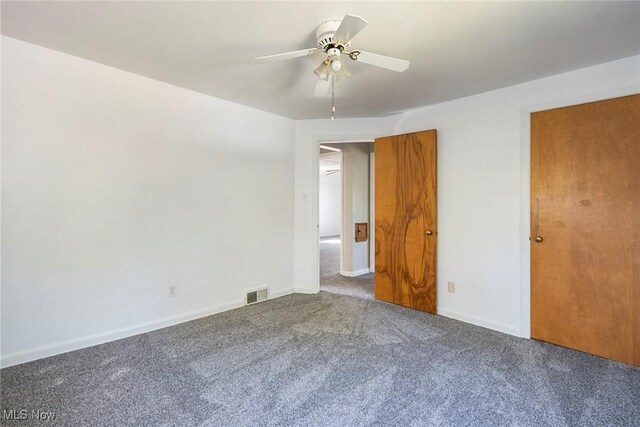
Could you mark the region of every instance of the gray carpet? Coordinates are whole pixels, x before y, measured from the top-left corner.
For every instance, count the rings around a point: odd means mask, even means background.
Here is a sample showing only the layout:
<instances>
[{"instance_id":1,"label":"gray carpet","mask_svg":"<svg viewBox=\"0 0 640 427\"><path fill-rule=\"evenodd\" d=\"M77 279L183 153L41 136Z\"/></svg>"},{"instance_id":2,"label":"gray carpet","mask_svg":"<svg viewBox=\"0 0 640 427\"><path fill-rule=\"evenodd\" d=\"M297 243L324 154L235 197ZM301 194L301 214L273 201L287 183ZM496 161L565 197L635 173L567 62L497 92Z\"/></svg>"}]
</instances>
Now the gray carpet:
<instances>
[{"instance_id":1,"label":"gray carpet","mask_svg":"<svg viewBox=\"0 0 640 427\"><path fill-rule=\"evenodd\" d=\"M373 299L373 273L368 274L351 278L340 275L340 242L339 237L328 237L320 239L320 286L321 290L341 295L347 295L367 299Z\"/></svg>"},{"instance_id":2,"label":"gray carpet","mask_svg":"<svg viewBox=\"0 0 640 427\"><path fill-rule=\"evenodd\" d=\"M520 339L456 321L352 295L328 292L334 284L318 295L291 295L138 336L1 370L1 408L24 408L57 411L56 420L40 425L119 426L276 426L425 425L508 426L640 426L640 369L537 341ZM34 424L32 420L5 423L22 426Z\"/></svg>"}]
</instances>

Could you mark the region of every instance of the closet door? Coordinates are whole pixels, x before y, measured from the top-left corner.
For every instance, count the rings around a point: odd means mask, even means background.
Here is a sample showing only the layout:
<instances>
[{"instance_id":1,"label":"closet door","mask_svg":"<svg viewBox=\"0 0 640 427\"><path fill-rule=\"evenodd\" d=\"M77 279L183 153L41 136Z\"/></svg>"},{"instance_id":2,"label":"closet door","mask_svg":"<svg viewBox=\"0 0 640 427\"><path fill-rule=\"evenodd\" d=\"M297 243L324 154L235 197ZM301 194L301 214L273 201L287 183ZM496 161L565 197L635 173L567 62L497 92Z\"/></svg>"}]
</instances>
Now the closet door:
<instances>
[{"instance_id":1,"label":"closet door","mask_svg":"<svg viewBox=\"0 0 640 427\"><path fill-rule=\"evenodd\" d=\"M531 333L534 338L631 364L640 365L640 95L624 97L534 113L531 118Z\"/></svg>"},{"instance_id":2,"label":"closet door","mask_svg":"<svg viewBox=\"0 0 640 427\"><path fill-rule=\"evenodd\" d=\"M436 130L420 132L379 138L375 142L375 284L375 295L377 299L436 314Z\"/></svg>"}]
</instances>

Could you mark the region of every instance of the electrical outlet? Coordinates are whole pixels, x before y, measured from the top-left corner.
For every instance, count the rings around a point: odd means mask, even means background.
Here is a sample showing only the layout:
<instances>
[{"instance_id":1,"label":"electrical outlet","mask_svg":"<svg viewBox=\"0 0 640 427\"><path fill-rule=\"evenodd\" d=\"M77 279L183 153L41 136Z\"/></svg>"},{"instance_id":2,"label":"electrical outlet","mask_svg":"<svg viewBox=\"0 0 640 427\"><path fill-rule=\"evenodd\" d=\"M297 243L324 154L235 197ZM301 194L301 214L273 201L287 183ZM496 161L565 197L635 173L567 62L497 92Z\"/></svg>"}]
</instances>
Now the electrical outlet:
<instances>
[{"instance_id":1,"label":"electrical outlet","mask_svg":"<svg viewBox=\"0 0 640 427\"><path fill-rule=\"evenodd\" d=\"M455 293L455 283L451 281L449 281L448 284L448 292L451 293Z\"/></svg>"},{"instance_id":2,"label":"electrical outlet","mask_svg":"<svg viewBox=\"0 0 640 427\"><path fill-rule=\"evenodd\" d=\"M169 287L169 297L172 298L177 296L177 285L173 285Z\"/></svg>"}]
</instances>

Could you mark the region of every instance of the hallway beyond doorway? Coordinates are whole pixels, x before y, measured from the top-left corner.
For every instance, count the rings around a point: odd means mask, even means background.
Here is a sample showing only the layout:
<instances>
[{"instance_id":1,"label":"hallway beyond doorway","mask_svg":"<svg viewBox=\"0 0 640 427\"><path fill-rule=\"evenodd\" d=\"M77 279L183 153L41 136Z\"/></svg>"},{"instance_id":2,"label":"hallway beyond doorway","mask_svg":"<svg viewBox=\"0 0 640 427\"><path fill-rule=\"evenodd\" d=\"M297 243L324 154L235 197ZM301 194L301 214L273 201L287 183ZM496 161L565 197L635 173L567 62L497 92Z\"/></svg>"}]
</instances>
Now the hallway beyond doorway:
<instances>
[{"instance_id":1,"label":"hallway beyond doorway","mask_svg":"<svg viewBox=\"0 0 640 427\"><path fill-rule=\"evenodd\" d=\"M332 293L352 296L365 299L374 299L374 273L370 273L355 277L345 277L340 274L340 236L320 238L320 290Z\"/></svg>"}]
</instances>

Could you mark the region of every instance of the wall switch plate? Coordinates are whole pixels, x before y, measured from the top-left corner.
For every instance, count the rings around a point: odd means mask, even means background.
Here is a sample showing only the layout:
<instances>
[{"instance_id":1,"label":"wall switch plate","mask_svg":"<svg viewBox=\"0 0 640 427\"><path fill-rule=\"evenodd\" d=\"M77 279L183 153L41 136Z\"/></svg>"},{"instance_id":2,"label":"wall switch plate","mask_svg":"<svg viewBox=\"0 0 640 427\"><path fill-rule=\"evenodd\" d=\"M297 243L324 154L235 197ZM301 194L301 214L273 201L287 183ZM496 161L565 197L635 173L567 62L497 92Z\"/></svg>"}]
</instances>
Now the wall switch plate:
<instances>
[{"instance_id":1,"label":"wall switch plate","mask_svg":"<svg viewBox=\"0 0 640 427\"><path fill-rule=\"evenodd\" d=\"M455 293L455 283L451 281L449 281L448 284L448 292L451 293Z\"/></svg>"},{"instance_id":2,"label":"wall switch plate","mask_svg":"<svg viewBox=\"0 0 640 427\"><path fill-rule=\"evenodd\" d=\"M169 287L169 297L172 298L177 296L177 285L173 285Z\"/></svg>"}]
</instances>

